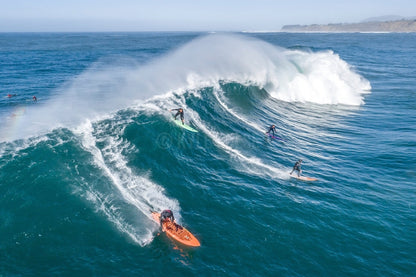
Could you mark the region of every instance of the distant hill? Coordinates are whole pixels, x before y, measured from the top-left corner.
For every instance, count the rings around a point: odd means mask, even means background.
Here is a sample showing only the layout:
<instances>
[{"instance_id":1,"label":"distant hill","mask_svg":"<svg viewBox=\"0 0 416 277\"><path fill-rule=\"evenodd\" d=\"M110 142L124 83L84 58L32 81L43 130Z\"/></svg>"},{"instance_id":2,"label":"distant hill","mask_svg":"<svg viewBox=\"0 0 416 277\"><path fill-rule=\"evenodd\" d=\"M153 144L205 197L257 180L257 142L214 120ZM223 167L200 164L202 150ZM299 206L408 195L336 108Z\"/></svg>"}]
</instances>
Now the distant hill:
<instances>
[{"instance_id":1,"label":"distant hill","mask_svg":"<svg viewBox=\"0 0 416 277\"><path fill-rule=\"evenodd\" d=\"M416 20L416 16L410 17L406 17L395 15L384 15L386 16L382 16L376 17L368 18L360 22L379 22L392 21L409 20Z\"/></svg>"},{"instance_id":2,"label":"distant hill","mask_svg":"<svg viewBox=\"0 0 416 277\"><path fill-rule=\"evenodd\" d=\"M402 19L390 21L377 21L377 18L372 18L359 23L350 23L330 24L322 25L318 24L306 25L286 25L281 28L281 31L286 32L416 32L416 18L408 19Z\"/></svg>"},{"instance_id":3,"label":"distant hill","mask_svg":"<svg viewBox=\"0 0 416 277\"><path fill-rule=\"evenodd\" d=\"M411 18L404 18L403 16L395 15L383 15L385 16L381 16L368 18L360 22L360 23L367 22L378 22L393 21L404 20L408 20Z\"/></svg>"}]
</instances>

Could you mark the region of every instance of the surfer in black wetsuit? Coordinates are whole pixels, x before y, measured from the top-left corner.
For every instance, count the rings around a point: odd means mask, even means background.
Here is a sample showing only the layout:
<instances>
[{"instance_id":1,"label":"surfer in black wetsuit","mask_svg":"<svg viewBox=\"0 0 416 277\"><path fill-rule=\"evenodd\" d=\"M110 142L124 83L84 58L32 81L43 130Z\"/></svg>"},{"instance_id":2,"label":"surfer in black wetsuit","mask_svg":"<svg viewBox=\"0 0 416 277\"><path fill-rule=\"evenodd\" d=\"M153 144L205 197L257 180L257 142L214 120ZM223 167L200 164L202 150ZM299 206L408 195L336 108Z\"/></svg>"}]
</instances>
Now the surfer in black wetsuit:
<instances>
[{"instance_id":1,"label":"surfer in black wetsuit","mask_svg":"<svg viewBox=\"0 0 416 277\"><path fill-rule=\"evenodd\" d=\"M276 127L273 123L273 125L271 125L266 133L267 134L271 135L270 132L272 132L272 135L275 136Z\"/></svg>"},{"instance_id":2,"label":"surfer in black wetsuit","mask_svg":"<svg viewBox=\"0 0 416 277\"><path fill-rule=\"evenodd\" d=\"M170 221L174 223L174 219L173 212L170 210L166 210L162 211L162 212L160 216L160 224L162 228L163 226L163 222L164 222L169 219Z\"/></svg>"},{"instance_id":3,"label":"surfer in black wetsuit","mask_svg":"<svg viewBox=\"0 0 416 277\"><path fill-rule=\"evenodd\" d=\"M180 118L182 122L183 125L184 123L184 113L182 108L177 108L179 109L172 109L169 111L177 111L177 112L174 116L175 121L177 117L179 114L180 116Z\"/></svg>"},{"instance_id":4,"label":"surfer in black wetsuit","mask_svg":"<svg viewBox=\"0 0 416 277\"><path fill-rule=\"evenodd\" d=\"M295 170L298 171L298 176L299 178L302 172L301 165L302 161L300 158L295 164L293 167L292 171L289 173L292 174Z\"/></svg>"}]
</instances>

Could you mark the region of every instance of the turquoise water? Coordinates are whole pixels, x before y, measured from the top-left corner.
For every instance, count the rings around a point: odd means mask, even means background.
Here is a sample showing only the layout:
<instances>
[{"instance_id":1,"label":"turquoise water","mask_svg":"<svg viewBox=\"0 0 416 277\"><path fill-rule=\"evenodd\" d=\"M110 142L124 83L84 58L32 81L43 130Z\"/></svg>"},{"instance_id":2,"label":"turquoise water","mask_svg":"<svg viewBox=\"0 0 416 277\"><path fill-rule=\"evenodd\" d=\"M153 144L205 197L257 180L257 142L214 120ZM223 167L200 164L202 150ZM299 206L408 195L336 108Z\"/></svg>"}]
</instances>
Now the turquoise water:
<instances>
[{"instance_id":1,"label":"turquoise water","mask_svg":"<svg viewBox=\"0 0 416 277\"><path fill-rule=\"evenodd\" d=\"M156 33L45 33L0 34L0 176L0 276L159 276L166 273L177 276L414 276L416 272L416 90L416 36L412 34L295 34L275 33L247 34ZM200 240L202 247L191 249L177 244L162 233L151 219L150 210L172 209L176 218ZM200 132L194 133L179 128L171 121L168 109L184 107L185 121ZM302 182L287 175L298 158L304 159L303 175L319 178L317 182ZM270 124L276 124L278 136L286 141L270 140L263 135Z\"/></svg>"}]
</instances>

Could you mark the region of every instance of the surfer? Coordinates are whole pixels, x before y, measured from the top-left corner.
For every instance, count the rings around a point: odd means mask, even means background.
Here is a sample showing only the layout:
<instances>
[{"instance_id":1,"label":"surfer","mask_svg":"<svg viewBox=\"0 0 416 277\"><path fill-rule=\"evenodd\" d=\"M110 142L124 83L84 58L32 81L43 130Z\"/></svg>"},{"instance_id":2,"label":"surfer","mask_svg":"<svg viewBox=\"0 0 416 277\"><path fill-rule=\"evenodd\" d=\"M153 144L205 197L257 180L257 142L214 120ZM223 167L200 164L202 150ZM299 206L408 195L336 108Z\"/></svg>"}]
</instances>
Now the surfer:
<instances>
[{"instance_id":1,"label":"surfer","mask_svg":"<svg viewBox=\"0 0 416 277\"><path fill-rule=\"evenodd\" d=\"M38 97L34 96L32 98L34 102L37 102L37 98Z\"/></svg>"},{"instance_id":2,"label":"surfer","mask_svg":"<svg viewBox=\"0 0 416 277\"><path fill-rule=\"evenodd\" d=\"M178 230L179 229L183 229L183 227L177 224L176 224L173 214L174 213L170 210L163 210L160 216L160 224L163 231L163 223L170 220L175 228L177 232ZM167 228L169 228L168 226Z\"/></svg>"},{"instance_id":3,"label":"surfer","mask_svg":"<svg viewBox=\"0 0 416 277\"><path fill-rule=\"evenodd\" d=\"M267 134L272 135L270 134L270 132L274 133L272 134L274 137L275 135L276 127L273 123L273 125L271 125L266 133Z\"/></svg>"},{"instance_id":4,"label":"surfer","mask_svg":"<svg viewBox=\"0 0 416 277\"><path fill-rule=\"evenodd\" d=\"M162 211L162 212L160 216L160 225L163 229L163 222L168 221L166 220L170 220L173 224L174 223L174 219L173 212L170 210L166 210Z\"/></svg>"},{"instance_id":5,"label":"surfer","mask_svg":"<svg viewBox=\"0 0 416 277\"><path fill-rule=\"evenodd\" d=\"M177 108L179 109L172 109L169 111L177 111L177 112L174 116L175 121L176 119L179 114L183 125L184 123L184 113L182 108Z\"/></svg>"},{"instance_id":6,"label":"surfer","mask_svg":"<svg viewBox=\"0 0 416 277\"><path fill-rule=\"evenodd\" d=\"M7 97L10 98L11 98L17 95L18 94L8 94Z\"/></svg>"},{"instance_id":7,"label":"surfer","mask_svg":"<svg viewBox=\"0 0 416 277\"><path fill-rule=\"evenodd\" d=\"M292 171L289 173L292 174L295 170L298 171L298 176L299 178L302 172L301 165L302 161L300 158L295 164L293 167Z\"/></svg>"}]
</instances>

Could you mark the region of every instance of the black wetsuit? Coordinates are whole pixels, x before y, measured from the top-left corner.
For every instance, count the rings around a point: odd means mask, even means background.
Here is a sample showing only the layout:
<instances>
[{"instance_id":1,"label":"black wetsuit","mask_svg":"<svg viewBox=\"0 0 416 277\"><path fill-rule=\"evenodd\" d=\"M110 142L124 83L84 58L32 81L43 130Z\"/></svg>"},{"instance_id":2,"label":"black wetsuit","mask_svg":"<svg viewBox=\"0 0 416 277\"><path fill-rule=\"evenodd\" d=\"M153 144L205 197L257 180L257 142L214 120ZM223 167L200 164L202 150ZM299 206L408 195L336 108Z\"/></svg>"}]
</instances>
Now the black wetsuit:
<instances>
[{"instance_id":1,"label":"black wetsuit","mask_svg":"<svg viewBox=\"0 0 416 277\"><path fill-rule=\"evenodd\" d=\"M297 161L293 167L292 172L289 174L292 174L295 170L298 171L298 177L300 176L301 170L301 165L302 161Z\"/></svg>"},{"instance_id":2,"label":"black wetsuit","mask_svg":"<svg viewBox=\"0 0 416 277\"><path fill-rule=\"evenodd\" d=\"M177 116L180 115L180 118L183 123L184 119L184 113L182 108L178 108L180 109L173 109L171 110L176 111L178 112L174 115L174 119L176 120Z\"/></svg>"},{"instance_id":3,"label":"black wetsuit","mask_svg":"<svg viewBox=\"0 0 416 277\"><path fill-rule=\"evenodd\" d=\"M160 216L160 223L161 227L163 223L166 219L170 219L173 223L174 222L174 218L173 213L171 210L166 210L162 211L162 212Z\"/></svg>"},{"instance_id":4,"label":"black wetsuit","mask_svg":"<svg viewBox=\"0 0 416 277\"><path fill-rule=\"evenodd\" d=\"M268 134L272 131L274 137L275 133L275 125L271 125L273 126L270 126L267 132L265 133Z\"/></svg>"}]
</instances>

